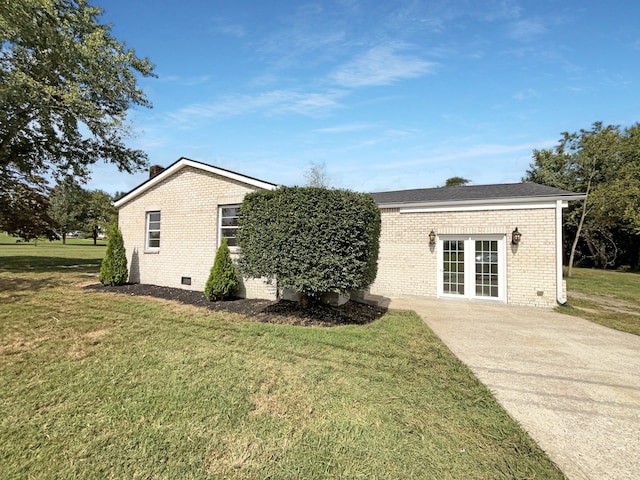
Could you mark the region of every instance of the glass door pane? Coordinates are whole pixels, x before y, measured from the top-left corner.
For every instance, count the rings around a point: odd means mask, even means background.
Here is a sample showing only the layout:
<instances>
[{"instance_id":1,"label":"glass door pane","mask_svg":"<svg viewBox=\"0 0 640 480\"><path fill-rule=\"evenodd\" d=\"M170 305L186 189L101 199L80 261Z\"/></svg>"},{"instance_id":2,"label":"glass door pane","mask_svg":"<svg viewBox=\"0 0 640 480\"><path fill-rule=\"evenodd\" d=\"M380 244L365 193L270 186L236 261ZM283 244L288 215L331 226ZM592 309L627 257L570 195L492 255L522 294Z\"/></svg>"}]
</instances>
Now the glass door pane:
<instances>
[{"instance_id":1,"label":"glass door pane","mask_svg":"<svg viewBox=\"0 0 640 480\"><path fill-rule=\"evenodd\" d=\"M498 241L494 240L475 240L475 295L481 297L499 297L498 252Z\"/></svg>"},{"instance_id":2,"label":"glass door pane","mask_svg":"<svg viewBox=\"0 0 640 480\"><path fill-rule=\"evenodd\" d=\"M443 294L450 294L464 295L465 291L464 262L464 241L460 240L445 240L443 243Z\"/></svg>"}]
</instances>

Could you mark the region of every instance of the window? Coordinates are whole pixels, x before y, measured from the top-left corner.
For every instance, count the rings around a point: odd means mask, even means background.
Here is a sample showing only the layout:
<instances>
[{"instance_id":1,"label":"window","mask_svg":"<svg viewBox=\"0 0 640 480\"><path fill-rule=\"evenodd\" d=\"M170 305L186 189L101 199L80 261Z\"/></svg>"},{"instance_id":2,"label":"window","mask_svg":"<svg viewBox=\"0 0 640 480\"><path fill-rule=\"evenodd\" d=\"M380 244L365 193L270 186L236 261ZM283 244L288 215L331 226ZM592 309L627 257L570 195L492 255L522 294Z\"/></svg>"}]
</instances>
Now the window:
<instances>
[{"instance_id":1,"label":"window","mask_svg":"<svg viewBox=\"0 0 640 480\"><path fill-rule=\"evenodd\" d=\"M495 299L504 301L506 297L505 235L473 235L456 237L442 234L439 238L438 255L439 272L438 289L438 295L472 298Z\"/></svg>"},{"instance_id":2,"label":"window","mask_svg":"<svg viewBox=\"0 0 640 480\"><path fill-rule=\"evenodd\" d=\"M161 213L160 211L155 211L153 212L147 212L146 231L146 249L159 249L160 245L160 235Z\"/></svg>"},{"instance_id":3,"label":"window","mask_svg":"<svg viewBox=\"0 0 640 480\"><path fill-rule=\"evenodd\" d=\"M222 238L226 238L229 247L237 247L238 215L240 209L240 205L219 206L219 243Z\"/></svg>"}]
</instances>

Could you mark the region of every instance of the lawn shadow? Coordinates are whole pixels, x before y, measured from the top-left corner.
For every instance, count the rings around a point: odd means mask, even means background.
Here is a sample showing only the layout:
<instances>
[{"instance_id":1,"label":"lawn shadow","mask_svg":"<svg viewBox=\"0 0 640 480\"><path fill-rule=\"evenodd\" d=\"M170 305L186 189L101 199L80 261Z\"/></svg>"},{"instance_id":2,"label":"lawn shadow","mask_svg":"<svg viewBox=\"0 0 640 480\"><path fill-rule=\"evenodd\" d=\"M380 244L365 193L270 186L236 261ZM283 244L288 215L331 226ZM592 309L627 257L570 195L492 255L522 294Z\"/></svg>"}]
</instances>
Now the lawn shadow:
<instances>
[{"instance_id":1,"label":"lawn shadow","mask_svg":"<svg viewBox=\"0 0 640 480\"><path fill-rule=\"evenodd\" d=\"M26 256L8 256L0 257L0 271L5 271L17 273L35 273L58 272L67 272L94 273L99 270L101 263L101 259L91 258L72 258L41 256Z\"/></svg>"},{"instance_id":2,"label":"lawn shadow","mask_svg":"<svg viewBox=\"0 0 640 480\"><path fill-rule=\"evenodd\" d=\"M12 292L16 293L27 292L32 292L56 286L59 284L59 280L54 277L49 277L36 279L30 278L19 277L15 278L0 278L0 292Z\"/></svg>"}]
</instances>

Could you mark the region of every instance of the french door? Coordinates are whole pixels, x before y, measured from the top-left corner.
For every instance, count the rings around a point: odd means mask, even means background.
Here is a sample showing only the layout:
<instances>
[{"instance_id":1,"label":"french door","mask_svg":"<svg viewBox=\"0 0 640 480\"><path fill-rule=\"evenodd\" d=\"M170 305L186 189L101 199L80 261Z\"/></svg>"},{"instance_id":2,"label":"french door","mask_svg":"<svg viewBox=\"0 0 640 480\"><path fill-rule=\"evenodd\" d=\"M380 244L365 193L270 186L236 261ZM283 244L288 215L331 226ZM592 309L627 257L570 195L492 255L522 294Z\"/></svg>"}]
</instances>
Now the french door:
<instances>
[{"instance_id":1,"label":"french door","mask_svg":"<svg viewBox=\"0 0 640 480\"><path fill-rule=\"evenodd\" d=\"M506 289L505 246L505 236L440 236L438 246L438 295L455 297L492 299L504 301Z\"/></svg>"}]
</instances>

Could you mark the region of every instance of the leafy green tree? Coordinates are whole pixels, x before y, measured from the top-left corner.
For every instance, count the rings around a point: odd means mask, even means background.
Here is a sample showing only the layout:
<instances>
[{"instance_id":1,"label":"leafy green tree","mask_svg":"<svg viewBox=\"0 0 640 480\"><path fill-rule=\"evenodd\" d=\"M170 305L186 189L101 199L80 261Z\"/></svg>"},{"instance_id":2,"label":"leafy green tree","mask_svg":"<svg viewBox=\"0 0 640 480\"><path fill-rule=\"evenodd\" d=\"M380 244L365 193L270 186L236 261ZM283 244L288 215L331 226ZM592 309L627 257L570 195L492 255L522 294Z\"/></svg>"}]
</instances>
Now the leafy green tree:
<instances>
[{"instance_id":1,"label":"leafy green tree","mask_svg":"<svg viewBox=\"0 0 640 480\"><path fill-rule=\"evenodd\" d=\"M466 185L470 183L470 180L467 179L462 177L456 176L455 177L451 177L447 179L445 185L446 187L455 186L462 186Z\"/></svg>"},{"instance_id":2,"label":"leafy green tree","mask_svg":"<svg viewBox=\"0 0 640 480\"><path fill-rule=\"evenodd\" d=\"M204 294L207 299L211 301L224 300L230 298L237 293L240 285L236 269L231 257L226 238L222 238L221 244L217 251L211 271L205 286Z\"/></svg>"},{"instance_id":3,"label":"leafy green tree","mask_svg":"<svg viewBox=\"0 0 640 480\"><path fill-rule=\"evenodd\" d=\"M100 233L107 232L109 225L117 222L117 210L114 206L112 196L101 190L92 190L87 193L87 201L85 206L83 231L87 233L93 240L95 246Z\"/></svg>"},{"instance_id":4,"label":"leafy green tree","mask_svg":"<svg viewBox=\"0 0 640 480\"><path fill-rule=\"evenodd\" d=\"M63 180L59 181L52 191L50 196L49 215L55 222L64 245L66 243L67 233L72 230L80 230L85 220L86 208L88 200L88 195L74 179L73 177L65 177Z\"/></svg>"},{"instance_id":5,"label":"leafy green tree","mask_svg":"<svg viewBox=\"0 0 640 480\"><path fill-rule=\"evenodd\" d=\"M89 177L91 165L99 161L111 162L124 171L131 172L146 165L146 154L124 145L130 133L126 120L127 110L133 106L151 107L144 93L138 86L138 77L153 76L153 67L149 60L137 58L134 51L111 35L110 26L99 23L100 8L90 6L86 0L0 0L0 174L4 181L0 193L0 202L8 202L29 187L34 191L33 199L43 200L37 193L46 188L45 173L60 178L69 175L82 179ZM0 228L9 223L15 226L21 217L4 212Z\"/></svg>"},{"instance_id":6,"label":"leafy green tree","mask_svg":"<svg viewBox=\"0 0 640 480\"><path fill-rule=\"evenodd\" d=\"M597 265L603 267L614 265L619 261L620 255L629 255L621 251L621 244L637 245L639 232L637 218L640 202L637 193L640 188L640 128L637 124L624 130L614 126L605 126L600 122L595 122L590 130L581 130L576 133L563 133L558 145L554 149L537 150L533 152L534 162L523 179L587 194L586 200L574 205L570 205L565 224L573 237L571 244L568 271L570 276L579 245L584 245L583 258L589 258Z\"/></svg>"},{"instance_id":7,"label":"leafy green tree","mask_svg":"<svg viewBox=\"0 0 640 480\"><path fill-rule=\"evenodd\" d=\"M49 215L49 201L46 190L42 188L33 188L20 184L5 188L7 184L7 179L0 177L0 227L10 235L17 236L27 241L35 240L43 237L52 240L57 238L55 221Z\"/></svg>"},{"instance_id":8,"label":"leafy green tree","mask_svg":"<svg viewBox=\"0 0 640 480\"><path fill-rule=\"evenodd\" d=\"M100 267L99 281L104 285L116 286L125 284L128 279L128 274L126 252L123 239L122 234L118 226L114 224L110 227L106 253Z\"/></svg>"},{"instance_id":9,"label":"leafy green tree","mask_svg":"<svg viewBox=\"0 0 640 480\"><path fill-rule=\"evenodd\" d=\"M238 242L241 249L240 268L244 276L255 278L264 277L276 281L280 287L291 289L300 294L300 302L305 306L327 292L343 293L364 288L372 283L376 275L380 228L380 213L377 205L371 196L354 192L313 187L284 187L276 190L255 192L246 196L239 214Z\"/></svg>"}]
</instances>

